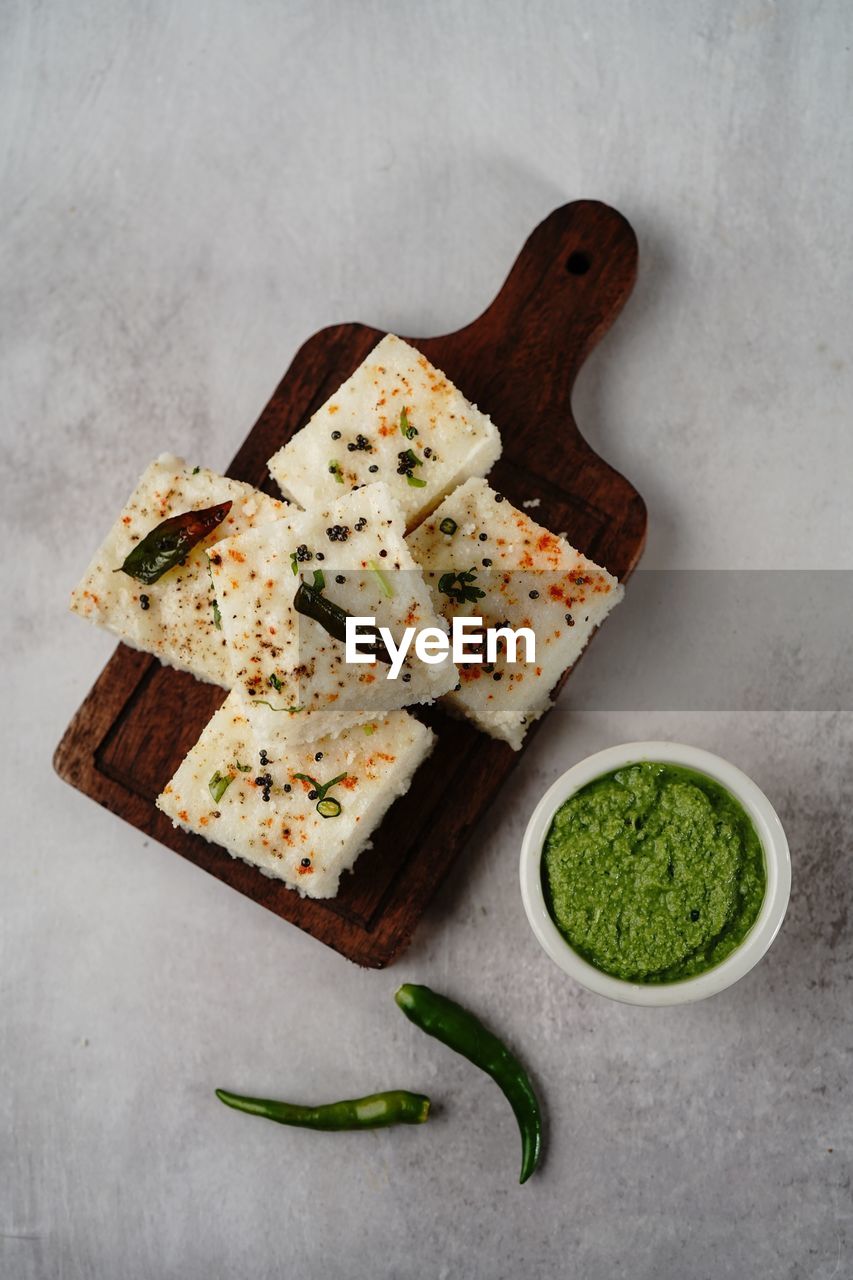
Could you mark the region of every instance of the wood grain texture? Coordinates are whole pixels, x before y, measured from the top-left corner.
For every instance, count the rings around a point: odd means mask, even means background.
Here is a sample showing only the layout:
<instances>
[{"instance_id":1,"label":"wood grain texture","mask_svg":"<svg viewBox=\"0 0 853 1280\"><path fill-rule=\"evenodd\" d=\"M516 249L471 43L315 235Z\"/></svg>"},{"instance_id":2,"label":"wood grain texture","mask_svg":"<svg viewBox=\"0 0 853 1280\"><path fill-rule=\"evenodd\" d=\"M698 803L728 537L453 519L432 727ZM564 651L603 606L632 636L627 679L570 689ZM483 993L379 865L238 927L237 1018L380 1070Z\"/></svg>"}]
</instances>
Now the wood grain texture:
<instances>
[{"instance_id":1,"label":"wood grain texture","mask_svg":"<svg viewBox=\"0 0 853 1280\"><path fill-rule=\"evenodd\" d=\"M440 737L434 756L417 772L409 793L396 802L334 901L307 900L196 836L175 828L153 802L225 695L120 644L74 718L55 753L54 765L61 777L133 825L359 964L382 968L401 954L437 885L463 853L469 835L521 755L432 707L421 712ZM637 563L645 540L646 510L638 491L588 447L573 420L571 390L583 360L616 318L631 291L636 276L637 246L633 231L622 215L600 203L582 200L556 209L529 237L497 298L477 320L453 334L411 341L500 427L505 449L489 480L515 504L539 497L536 520L555 531L565 531L571 542L624 581ZM304 344L226 473L274 493L265 463L359 365L384 332L358 323L323 328Z\"/></svg>"}]
</instances>

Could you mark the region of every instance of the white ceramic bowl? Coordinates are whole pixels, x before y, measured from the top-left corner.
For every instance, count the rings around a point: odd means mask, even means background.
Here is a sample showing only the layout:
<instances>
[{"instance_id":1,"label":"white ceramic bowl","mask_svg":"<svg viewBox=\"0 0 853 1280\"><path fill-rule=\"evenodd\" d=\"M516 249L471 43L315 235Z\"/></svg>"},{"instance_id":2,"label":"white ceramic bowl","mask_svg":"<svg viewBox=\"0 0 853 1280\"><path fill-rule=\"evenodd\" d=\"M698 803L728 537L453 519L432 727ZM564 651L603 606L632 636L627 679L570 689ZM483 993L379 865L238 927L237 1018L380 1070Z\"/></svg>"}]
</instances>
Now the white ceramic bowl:
<instances>
[{"instance_id":1,"label":"white ceramic bowl","mask_svg":"<svg viewBox=\"0 0 853 1280\"><path fill-rule=\"evenodd\" d=\"M528 920L541 946L558 966L591 991L627 1003L646 1006L664 1006L696 1001L723 991L749 972L767 951L782 924L789 901L791 878L789 849L783 827L770 802L753 781L738 768L708 751L672 742L637 742L612 747L580 761L554 782L538 804L525 831L520 858L521 895ZM548 911L542 887L541 864L543 848L555 811L575 792L595 779L624 766L642 761L665 762L684 766L716 780L740 801L753 823L764 850L766 870L766 893L759 915L741 944L720 965L699 975L669 984L643 984L622 980L599 971L580 956L561 935Z\"/></svg>"}]
</instances>

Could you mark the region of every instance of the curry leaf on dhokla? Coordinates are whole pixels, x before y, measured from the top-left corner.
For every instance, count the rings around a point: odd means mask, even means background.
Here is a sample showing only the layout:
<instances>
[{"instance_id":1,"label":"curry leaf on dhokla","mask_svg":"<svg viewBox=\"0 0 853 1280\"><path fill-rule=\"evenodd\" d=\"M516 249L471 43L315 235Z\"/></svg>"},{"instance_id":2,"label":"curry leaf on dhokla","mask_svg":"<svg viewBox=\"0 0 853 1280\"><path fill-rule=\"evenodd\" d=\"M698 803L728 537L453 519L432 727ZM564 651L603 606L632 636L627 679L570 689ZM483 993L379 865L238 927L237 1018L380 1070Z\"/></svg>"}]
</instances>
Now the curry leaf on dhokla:
<instances>
[{"instance_id":1,"label":"curry leaf on dhokla","mask_svg":"<svg viewBox=\"0 0 853 1280\"><path fill-rule=\"evenodd\" d=\"M296 612L315 621L332 637L342 642L346 642L346 620L352 615L324 595L315 570L315 581L312 586L302 580L294 596L293 605ZM378 660L390 664L391 658L376 628L374 629L373 653ZM362 648L366 653L369 642L365 626ZM320 577L324 584L324 579L320 570Z\"/></svg>"},{"instance_id":2,"label":"curry leaf on dhokla","mask_svg":"<svg viewBox=\"0 0 853 1280\"><path fill-rule=\"evenodd\" d=\"M212 507L190 511L169 517L154 528L134 547L116 572L122 571L145 585L153 584L167 572L181 563L192 549L218 527L230 512L233 503L229 501Z\"/></svg>"}]
</instances>

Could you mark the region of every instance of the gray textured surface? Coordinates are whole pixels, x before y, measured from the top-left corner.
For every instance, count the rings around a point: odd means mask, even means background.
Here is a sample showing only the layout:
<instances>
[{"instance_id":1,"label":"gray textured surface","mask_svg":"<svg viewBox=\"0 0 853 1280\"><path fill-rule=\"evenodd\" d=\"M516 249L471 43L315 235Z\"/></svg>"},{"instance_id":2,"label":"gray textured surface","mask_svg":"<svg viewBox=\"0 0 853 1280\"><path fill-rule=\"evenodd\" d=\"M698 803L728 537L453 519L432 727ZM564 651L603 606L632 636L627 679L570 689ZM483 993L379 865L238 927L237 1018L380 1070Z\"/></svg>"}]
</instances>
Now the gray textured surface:
<instances>
[{"instance_id":1,"label":"gray textured surface","mask_svg":"<svg viewBox=\"0 0 853 1280\"><path fill-rule=\"evenodd\" d=\"M64 612L66 594L144 463L164 447L224 466L302 339L323 323L354 318L412 333L448 330L480 312L535 221L568 197L599 196L624 209L640 235L643 268L634 301L579 383L576 414L594 445L635 480L651 506L648 566L853 568L850 206L853 184L850 6L839 3L380 3L50 4L7 0L0 13L2 400L4 488L4 762L0 1056L0 1275L15 1280L226 1276L704 1278L851 1276L851 1204L851 714L573 711L568 693L395 971L364 974L128 828L51 777L50 749L113 646ZM789 919L767 960L736 988L702 1006L646 1013L587 996L551 967L527 930L516 887L516 849L540 791L571 761L611 742L658 734L717 749L753 774L777 805L791 835L795 888ZM397 1014L391 992L412 977L468 998L525 1050L548 1105L548 1160L535 1182L516 1187L517 1137L498 1093ZM360 1136L305 1135L237 1117L211 1100L215 1084L288 1095L343 1095L389 1082L432 1090L442 1109L426 1129ZM785 704L770 663L766 706Z\"/></svg>"}]
</instances>

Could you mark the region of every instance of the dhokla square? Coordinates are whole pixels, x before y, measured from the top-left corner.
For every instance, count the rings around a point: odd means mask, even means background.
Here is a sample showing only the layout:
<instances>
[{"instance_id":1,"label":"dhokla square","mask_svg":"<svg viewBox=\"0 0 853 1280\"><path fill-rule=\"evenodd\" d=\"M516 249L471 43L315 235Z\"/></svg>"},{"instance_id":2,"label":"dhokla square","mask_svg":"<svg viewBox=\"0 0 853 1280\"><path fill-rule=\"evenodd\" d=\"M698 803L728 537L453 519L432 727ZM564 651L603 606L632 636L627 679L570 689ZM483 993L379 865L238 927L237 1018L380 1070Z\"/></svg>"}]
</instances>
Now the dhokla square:
<instances>
[{"instance_id":1,"label":"dhokla square","mask_svg":"<svg viewBox=\"0 0 853 1280\"><path fill-rule=\"evenodd\" d=\"M407 529L416 526L446 495L471 476L484 476L501 455L501 441L497 427L415 348L390 333L383 338L353 374L269 462L270 473L285 495L306 509L333 501L339 494L380 479L388 484L403 512Z\"/></svg>"},{"instance_id":2,"label":"dhokla square","mask_svg":"<svg viewBox=\"0 0 853 1280\"><path fill-rule=\"evenodd\" d=\"M254 710L235 689L216 712L156 802L174 824L199 835L310 898L334 898L343 872L351 870L392 803L408 790L414 772L431 751L436 739L429 729L404 711L396 711L331 738L273 748L256 731Z\"/></svg>"},{"instance_id":3,"label":"dhokla square","mask_svg":"<svg viewBox=\"0 0 853 1280\"><path fill-rule=\"evenodd\" d=\"M163 454L148 466L72 595L70 606L73 612L113 632L123 643L157 656L163 663L192 673L199 679L230 688L233 673L221 627L206 553L216 541L282 519L289 505L268 496L249 485L189 464L175 455Z\"/></svg>"},{"instance_id":4,"label":"dhokla square","mask_svg":"<svg viewBox=\"0 0 853 1280\"><path fill-rule=\"evenodd\" d=\"M369 618L399 640L405 631L433 627L446 632L447 624L435 611L429 589L406 544L402 512L385 484L377 483L343 496L325 509L297 513L273 525L222 541L210 553L211 569L235 683L252 703L259 734L268 742L312 740L403 706L434 700L455 686L458 674L449 656L437 663L424 663L410 652L398 677L392 678L388 662L347 663L344 626L347 617Z\"/></svg>"},{"instance_id":5,"label":"dhokla square","mask_svg":"<svg viewBox=\"0 0 853 1280\"><path fill-rule=\"evenodd\" d=\"M576 662L593 632L623 595L623 589L612 575L571 546L565 538L547 530L512 505L483 479L472 478L450 495L407 540L413 556L422 567L432 590L435 607L449 621L456 617L481 617L485 628L531 629L535 637L535 662L525 663L525 645L519 645L515 662L508 662L506 648L498 651L493 662L472 662L459 665L459 685L443 699L449 709L472 720L479 728L519 750L528 727L548 708L550 693L564 672Z\"/></svg>"}]
</instances>

